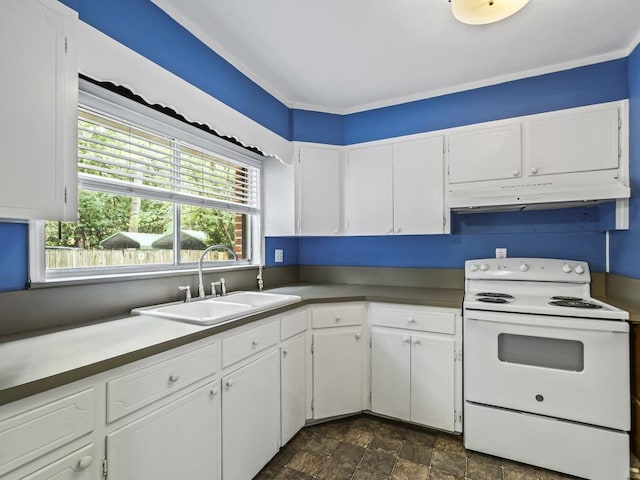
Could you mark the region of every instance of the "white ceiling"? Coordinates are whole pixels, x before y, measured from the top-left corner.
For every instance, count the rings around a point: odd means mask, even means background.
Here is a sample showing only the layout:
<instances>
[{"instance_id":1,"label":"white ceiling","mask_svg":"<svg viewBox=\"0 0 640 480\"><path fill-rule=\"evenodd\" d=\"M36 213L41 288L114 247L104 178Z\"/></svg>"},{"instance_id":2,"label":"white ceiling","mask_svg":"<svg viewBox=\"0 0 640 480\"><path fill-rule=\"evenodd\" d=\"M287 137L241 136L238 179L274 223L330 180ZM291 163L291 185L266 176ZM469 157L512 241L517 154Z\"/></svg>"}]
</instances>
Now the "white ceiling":
<instances>
[{"instance_id":1,"label":"white ceiling","mask_svg":"<svg viewBox=\"0 0 640 480\"><path fill-rule=\"evenodd\" d=\"M626 56L640 40L640 0L531 0L519 13L499 23L482 26L471 26L456 22L446 0L151 0L246 75L290 107L337 113L347 113L424 98Z\"/></svg>"}]
</instances>

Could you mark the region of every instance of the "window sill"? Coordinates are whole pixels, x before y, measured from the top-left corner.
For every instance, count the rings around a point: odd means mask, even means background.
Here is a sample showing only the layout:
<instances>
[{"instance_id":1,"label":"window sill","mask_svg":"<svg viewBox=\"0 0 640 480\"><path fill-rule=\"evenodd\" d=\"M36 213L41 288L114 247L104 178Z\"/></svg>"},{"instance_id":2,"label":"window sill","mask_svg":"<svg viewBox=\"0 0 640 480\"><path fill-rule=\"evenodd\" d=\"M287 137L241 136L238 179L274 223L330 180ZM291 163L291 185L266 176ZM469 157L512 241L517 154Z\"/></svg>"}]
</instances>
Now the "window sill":
<instances>
[{"instance_id":1,"label":"window sill","mask_svg":"<svg viewBox=\"0 0 640 480\"><path fill-rule=\"evenodd\" d=\"M70 286L122 282L133 280L138 280L184 276L193 275L197 275L199 269L195 268L188 268L186 269L164 270L142 272L120 273L116 273L86 276L69 276L54 278L50 278L43 282L32 282L28 289L37 289ZM246 264L242 265L229 265L202 268L204 273L253 270L259 271L259 266L252 264Z\"/></svg>"}]
</instances>

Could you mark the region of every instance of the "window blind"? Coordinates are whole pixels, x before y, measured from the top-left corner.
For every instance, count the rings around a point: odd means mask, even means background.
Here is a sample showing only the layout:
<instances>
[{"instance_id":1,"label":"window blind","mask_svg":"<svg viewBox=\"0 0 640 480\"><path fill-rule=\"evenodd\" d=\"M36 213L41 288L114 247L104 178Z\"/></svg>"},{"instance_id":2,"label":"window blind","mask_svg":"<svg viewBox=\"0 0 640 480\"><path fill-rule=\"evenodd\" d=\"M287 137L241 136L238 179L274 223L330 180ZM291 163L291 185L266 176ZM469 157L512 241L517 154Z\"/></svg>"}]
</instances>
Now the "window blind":
<instances>
[{"instance_id":1,"label":"window blind","mask_svg":"<svg viewBox=\"0 0 640 480\"><path fill-rule=\"evenodd\" d=\"M259 171L257 167L226 158L176 138L169 137L118 119L99 114L85 108L80 108L78 124L78 161L79 185L87 189L132 195L159 200L232 211L247 214L259 213Z\"/></svg>"}]
</instances>

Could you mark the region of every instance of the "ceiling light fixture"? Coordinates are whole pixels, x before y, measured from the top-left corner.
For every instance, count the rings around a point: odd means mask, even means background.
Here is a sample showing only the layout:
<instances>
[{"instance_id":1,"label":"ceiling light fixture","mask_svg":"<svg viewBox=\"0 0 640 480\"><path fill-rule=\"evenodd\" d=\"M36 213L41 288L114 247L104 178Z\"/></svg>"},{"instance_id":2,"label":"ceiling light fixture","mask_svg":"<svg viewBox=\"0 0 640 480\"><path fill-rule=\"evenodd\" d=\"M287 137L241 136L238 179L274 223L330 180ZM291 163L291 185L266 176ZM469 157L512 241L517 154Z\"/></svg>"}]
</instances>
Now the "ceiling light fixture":
<instances>
[{"instance_id":1,"label":"ceiling light fixture","mask_svg":"<svg viewBox=\"0 0 640 480\"><path fill-rule=\"evenodd\" d=\"M504 19L514 14L523 8L527 4L529 0L450 0L453 15L459 21L466 24L477 25L482 25L496 22Z\"/></svg>"}]
</instances>

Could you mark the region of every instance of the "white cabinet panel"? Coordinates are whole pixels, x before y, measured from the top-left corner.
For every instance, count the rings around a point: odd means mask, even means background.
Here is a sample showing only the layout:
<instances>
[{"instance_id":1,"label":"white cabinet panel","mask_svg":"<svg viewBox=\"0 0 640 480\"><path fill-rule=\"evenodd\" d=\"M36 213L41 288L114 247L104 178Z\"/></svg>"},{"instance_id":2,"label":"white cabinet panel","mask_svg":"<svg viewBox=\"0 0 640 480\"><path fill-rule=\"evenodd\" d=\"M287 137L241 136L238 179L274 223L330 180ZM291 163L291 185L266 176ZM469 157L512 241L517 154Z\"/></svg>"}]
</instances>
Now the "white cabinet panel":
<instances>
[{"instance_id":1,"label":"white cabinet panel","mask_svg":"<svg viewBox=\"0 0 640 480\"><path fill-rule=\"evenodd\" d=\"M351 413L359 412L363 409L362 402L362 387L364 372L362 343L362 333L360 327L346 327L317 332L313 333L313 374L314 418L322 418Z\"/></svg>"},{"instance_id":2,"label":"white cabinet panel","mask_svg":"<svg viewBox=\"0 0 640 480\"><path fill-rule=\"evenodd\" d=\"M312 329L351 326L362 325L365 311L362 304L346 304L334 304L322 306L316 306L311 309L311 317Z\"/></svg>"},{"instance_id":3,"label":"white cabinet panel","mask_svg":"<svg viewBox=\"0 0 640 480\"><path fill-rule=\"evenodd\" d=\"M0 179L0 218L74 220L77 213L77 176L76 172L77 104L78 87L76 46L74 33L77 14L58 2L50 0L4 0L0 5L0 56L3 62L3 72L0 78L0 103L3 109L0 124L0 143L2 147L2 175Z\"/></svg>"},{"instance_id":4,"label":"white cabinet panel","mask_svg":"<svg viewBox=\"0 0 640 480\"><path fill-rule=\"evenodd\" d=\"M409 333L391 333L371 330L371 411L403 420L411 420L411 387L410 383L411 361L411 337Z\"/></svg>"},{"instance_id":5,"label":"white cabinet panel","mask_svg":"<svg viewBox=\"0 0 640 480\"><path fill-rule=\"evenodd\" d=\"M281 445L285 444L305 425L306 417L306 344L304 335L300 335L282 344L281 351Z\"/></svg>"},{"instance_id":6,"label":"white cabinet panel","mask_svg":"<svg viewBox=\"0 0 640 480\"><path fill-rule=\"evenodd\" d=\"M517 178L522 175L521 146L521 128L518 122L505 125L471 129L466 131L452 134L448 137L449 147L449 184L512 178Z\"/></svg>"},{"instance_id":7,"label":"white cabinet panel","mask_svg":"<svg viewBox=\"0 0 640 480\"><path fill-rule=\"evenodd\" d=\"M270 323L257 327L227 337L222 340L222 353L223 367L227 367L241 360L249 357L277 344L279 339L279 325L277 321L271 321Z\"/></svg>"},{"instance_id":8,"label":"white cabinet panel","mask_svg":"<svg viewBox=\"0 0 640 480\"><path fill-rule=\"evenodd\" d=\"M94 430L96 423L95 400L95 388L90 388L63 398L58 398L0 421L0 475L71 442Z\"/></svg>"},{"instance_id":9,"label":"white cabinet panel","mask_svg":"<svg viewBox=\"0 0 640 480\"><path fill-rule=\"evenodd\" d=\"M524 122L525 144L525 160L528 166L527 175L543 175L617 169L619 164L618 151L618 129L619 115L617 106L606 106L593 108L535 117Z\"/></svg>"},{"instance_id":10,"label":"white cabinet panel","mask_svg":"<svg viewBox=\"0 0 640 480\"><path fill-rule=\"evenodd\" d=\"M85 447L70 454L30 475L26 476L21 480L89 480L96 477L92 474L97 469L101 459L101 456L92 443Z\"/></svg>"},{"instance_id":11,"label":"white cabinet panel","mask_svg":"<svg viewBox=\"0 0 640 480\"><path fill-rule=\"evenodd\" d=\"M299 169L298 182L300 207L299 212L299 227L301 235L337 235L341 230L341 149L302 147L299 154Z\"/></svg>"},{"instance_id":12,"label":"white cabinet panel","mask_svg":"<svg viewBox=\"0 0 640 480\"><path fill-rule=\"evenodd\" d=\"M349 153L345 188L347 219L347 234L352 235L377 235L393 233L393 223L392 154L392 145L382 145L372 147L352 149Z\"/></svg>"},{"instance_id":13,"label":"white cabinet panel","mask_svg":"<svg viewBox=\"0 0 640 480\"><path fill-rule=\"evenodd\" d=\"M420 140L393 144L393 202L394 234L435 234L444 232L444 180L443 137L432 137Z\"/></svg>"},{"instance_id":14,"label":"white cabinet panel","mask_svg":"<svg viewBox=\"0 0 640 480\"><path fill-rule=\"evenodd\" d=\"M263 207L261 213L264 225L264 236L291 236L296 235L295 186L295 166L280 162L276 157L265 157L263 161L262 175L263 199Z\"/></svg>"},{"instance_id":15,"label":"white cabinet panel","mask_svg":"<svg viewBox=\"0 0 640 480\"><path fill-rule=\"evenodd\" d=\"M222 381L222 451L223 479L251 480L270 459L275 455L279 448L280 416L280 351L274 351L224 377ZM174 478L191 478L186 476Z\"/></svg>"},{"instance_id":16,"label":"white cabinet panel","mask_svg":"<svg viewBox=\"0 0 640 480\"><path fill-rule=\"evenodd\" d=\"M154 365L136 370L116 378L107 381L107 421L111 422L131 413L151 403L216 373L219 368L220 347L219 341L187 353L162 361Z\"/></svg>"},{"instance_id":17,"label":"white cabinet panel","mask_svg":"<svg viewBox=\"0 0 640 480\"><path fill-rule=\"evenodd\" d=\"M213 382L107 435L108 478L123 480L173 480L181 478L193 480L203 480L220 479L220 395L218 382Z\"/></svg>"},{"instance_id":18,"label":"white cabinet panel","mask_svg":"<svg viewBox=\"0 0 640 480\"><path fill-rule=\"evenodd\" d=\"M307 311L306 307L284 314L281 318L280 324L281 328L280 339L285 340L294 336L307 330L309 324Z\"/></svg>"},{"instance_id":19,"label":"white cabinet panel","mask_svg":"<svg viewBox=\"0 0 640 480\"><path fill-rule=\"evenodd\" d=\"M454 357L455 343L453 338L439 337L413 334L412 338L411 361L411 389L412 421L422 424L450 431L454 431L455 411L455 386Z\"/></svg>"}]
</instances>

